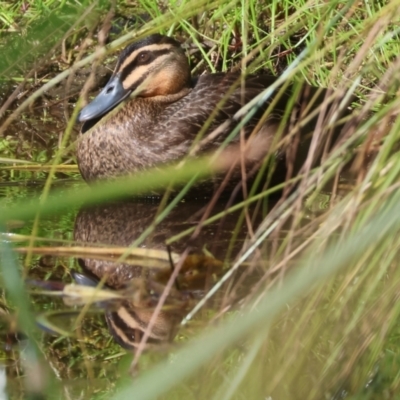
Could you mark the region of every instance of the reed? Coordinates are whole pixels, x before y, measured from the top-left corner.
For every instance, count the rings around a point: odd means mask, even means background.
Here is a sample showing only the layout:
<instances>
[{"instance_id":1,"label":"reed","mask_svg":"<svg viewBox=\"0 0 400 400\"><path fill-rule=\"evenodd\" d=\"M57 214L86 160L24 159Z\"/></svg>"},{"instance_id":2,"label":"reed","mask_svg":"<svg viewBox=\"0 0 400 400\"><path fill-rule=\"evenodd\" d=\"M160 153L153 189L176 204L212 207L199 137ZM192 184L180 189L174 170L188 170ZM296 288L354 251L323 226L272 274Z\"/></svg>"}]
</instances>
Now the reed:
<instances>
[{"instance_id":1,"label":"reed","mask_svg":"<svg viewBox=\"0 0 400 400\"><path fill-rule=\"evenodd\" d=\"M174 1L164 4L143 0L128 5L123 2L105 3L83 2L80 8L71 2L31 2L27 12L19 12L26 2L0 3L1 32L8 32L0 41L7 56L0 62L0 81L18 81L18 92L6 86L2 100L0 136L0 180L19 182L40 176L43 189L17 198L14 191L6 191L0 202L1 288L7 309L31 340L28 366L37 366L44 383L36 391L61 399L68 382L58 383L50 367L49 355L56 349L65 354L72 340L64 337L55 342L43 339L35 326L34 313L40 302L26 292L23 278L32 274L32 262L45 233L41 235L45 218L59 219L67 246L74 245L67 233L73 224L61 221L60 213L67 213L81 205L97 204L163 186L167 175L185 183L195 174L206 177L216 166L203 159L186 163L184 170L173 167L90 187L74 181L73 186L51 189L59 173L77 180L74 153L75 130L73 106L82 99L72 83L80 68L115 58L115 50L136 38L156 31L188 39L196 73L245 67L251 71L268 70L286 80L305 80L317 86L335 88L338 102L350 94L358 96L343 139L319 167L304 173L294 190L272 209L265 200L272 192L251 193L246 200L222 213L206 217L203 225L242 209L225 262L230 266L222 280L231 283L231 294L240 290L231 279L233 271L245 269L263 271L249 293L234 307L227 299L223 310L206 311L201 303L187 313L178 346L166 357L143 354L140 375L131 382L125 375L132 357L123 357L116 346L96 346L83 328L74 342L70 365L90 354L115 368L113 376L88 361L82 371L93 393L86 389L83 395L119 399L187 398L246 399L260 398L347 399L396 398L399 382L400 349L398 343L398 329L400 273L397 267L400 224L399 194L400 160L397 153L399 136L398 106L399 2L311 1ZM243 220L252 224L251 203L265 209L265 219L253 229L238 255L232 250ZM25 221L20 253L29 254L23 258L6 235L10 221ZM112 18L110 7L121 21L106 47L102 36ZM61 83L74 101L55 97L46 103L45 93L51 93ZM170 245L194 234L190 228L167 240ZM334 184L323 204L317 202L330 180ZM75 262L63 258L64 276ZM106 375L105 383L98 392L94 381ZM29 380L33 376L27 366L25 388L29 396ZM162 214L146 234L154 231L166 215ZM213 300L220 283L206 295ZM206 324L200 314L207 313L213 323ZM25 120L33 135L20 129ZM31 41L40 41L40 47L24 46ZM61 243L49 242L56 253ZM63 103L63 113L54 112ZM345 179L346 167L352 178Z\"/></svg>"}]
</instances>

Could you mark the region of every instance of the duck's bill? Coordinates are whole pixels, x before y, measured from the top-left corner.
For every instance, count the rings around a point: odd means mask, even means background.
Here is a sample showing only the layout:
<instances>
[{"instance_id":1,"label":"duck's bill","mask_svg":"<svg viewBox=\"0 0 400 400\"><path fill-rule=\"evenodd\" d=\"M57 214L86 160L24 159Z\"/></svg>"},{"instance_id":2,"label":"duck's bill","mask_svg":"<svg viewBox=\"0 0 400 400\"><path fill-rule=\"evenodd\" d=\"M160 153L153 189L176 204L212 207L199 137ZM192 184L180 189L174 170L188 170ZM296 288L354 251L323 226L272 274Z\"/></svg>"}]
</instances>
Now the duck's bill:
<instances>
[{"instance_id":1,"label":"duck's bill","mask_svg":"<svg viewBox=\"0 0 400 400\"><path fill-rule=\"evenodd\" d=\"M78 116L78 120L81 122L87 121L96 118L100 117L108 112L130 95L131 91L126 89L122 86L119 74L112 76L110 80L97 96L94 100L81 110Z\"/></svg>"}]
</instances>

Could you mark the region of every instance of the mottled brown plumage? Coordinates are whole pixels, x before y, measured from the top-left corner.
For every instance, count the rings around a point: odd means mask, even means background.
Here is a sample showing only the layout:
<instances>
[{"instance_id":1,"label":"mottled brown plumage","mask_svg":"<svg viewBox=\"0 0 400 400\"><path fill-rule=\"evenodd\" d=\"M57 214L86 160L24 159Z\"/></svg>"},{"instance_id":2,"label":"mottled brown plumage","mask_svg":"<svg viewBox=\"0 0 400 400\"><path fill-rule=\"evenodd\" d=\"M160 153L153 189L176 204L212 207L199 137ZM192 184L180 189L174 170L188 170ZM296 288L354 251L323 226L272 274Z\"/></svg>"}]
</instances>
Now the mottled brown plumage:
<instances>
[{"instance_id":1,"label":"mottled brown plumage","mask_svg":"<svg viewBox=\"0 0 400 400\"><path fill-rule=\"evenodd\" d=\"M205 75L192 79L186 57L178 42L165 36L153 35L128 47L122 52L115 71L110 81L95 100L81 111L80 120L85 122L77 148L78 165L84 179L88 181L134 173L164 164L172 163L182 159L189 153L197 136L205 124L210 123L203 134L202 140L225 122L224 128L211 140L203 140L203 144L195 154L214 151L238 123L233 117L240 108L275 82L276 78L266 75L251 75L242 80L239 73L221 73ZM289 86L281 93L272 96L258 111L244 128L245 136L253 138L246 158L250 166L261 161L265 154L273 153L282 164L277 166L284 178L286 172L285 165L289 161L284 157L289 153L293 171L298 170L308 150L310 140L319 115L315 113L309 118L310 113L322 104L328 91L297 83ZM285 143L275 139L278 132L282 135L291 135ZM230 142L234 149L239 149L239 135ZM129 97L126 103L114 109L118 103ZM264 114L273 99L275 105ZM257 125L261 118L265 118L262 124ZM301 119L307 122L298 124Z\"/></svg>"}]
</instances>

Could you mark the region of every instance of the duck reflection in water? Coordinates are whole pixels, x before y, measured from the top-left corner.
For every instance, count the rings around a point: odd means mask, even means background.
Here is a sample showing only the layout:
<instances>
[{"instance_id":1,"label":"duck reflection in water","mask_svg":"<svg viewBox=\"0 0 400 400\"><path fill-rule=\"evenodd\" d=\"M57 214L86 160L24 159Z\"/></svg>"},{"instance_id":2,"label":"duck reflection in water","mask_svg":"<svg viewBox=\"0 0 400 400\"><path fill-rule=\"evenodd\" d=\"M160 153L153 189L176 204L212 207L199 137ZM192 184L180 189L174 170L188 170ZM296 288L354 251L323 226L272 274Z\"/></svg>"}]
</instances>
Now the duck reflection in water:
<instances>
[{"instance_id":1,"label":"duck reflection in water","mask_svg":"<svg viewBox=\"0 0 400 400\"><path fill-rule=\"evenodd\" d=\"M128 259L118 264L114 259L102 259L95 256L85 256L78 260L84 271L105 283L107 287L127 293L126 299L113 303L112 308L106 312L106 318L110 331L117 342L125 348L132 349L137 346L148 326L172 269L167 257L162 268L144 268L142 264ZM222 231L229 232L229 236L216 241L215 226L204 229L191 245L194 253L186 259L178 276L175 287L173 287L165 304L150 332L148 344L172 341L176 334L180 322L195 299L203 295L207 287L214 283L222 271L222 263L216 259L201 255L204 244L212 244L211 251L219 259L226 250L228 241L237 220L235 216L228 220ZM81 210L77 216L74 229L74 239L87 246L107 245L112 251L112 246L128 247L138 238L153 221L159 208L159 204L130 201L99 206ZM141 244L141 249L161 250L166 254L165 240L191 226L196 226L199 218L194 217L202 205L195 202L187 202L181 204L169 214L168 218L159 225L154 233ZM181 252L187 247L186 241L174 245L174 251Z\"/></svg>"},{"instance_id":2,"label":"duck reflection in water","mask_svg":"<svg viewBox=\"0 0 400 400\"><path fill-rule=\"evenodd\" d=\"M151 279L139 278L134 278L126 284L124 289L119 292L121 295L119 299L108 300L100 303L105 310L105 319L110 332L116 342L125 349L132 350L138 347L147 329L149 330L146 342L146 347L158 346L165 343L170 343L174 338L178 330L178 326L186 311L189 304L190 295L173 288L169 292L167 299L163 306L162 310L158 313L154 321L151 321L156 307L165 288L165 286ZM76 282L81 285L88 286L97 286L100 282L92 278L87 275L79 273L74 273L73 275Z\"/></svg>"}]
</instances>

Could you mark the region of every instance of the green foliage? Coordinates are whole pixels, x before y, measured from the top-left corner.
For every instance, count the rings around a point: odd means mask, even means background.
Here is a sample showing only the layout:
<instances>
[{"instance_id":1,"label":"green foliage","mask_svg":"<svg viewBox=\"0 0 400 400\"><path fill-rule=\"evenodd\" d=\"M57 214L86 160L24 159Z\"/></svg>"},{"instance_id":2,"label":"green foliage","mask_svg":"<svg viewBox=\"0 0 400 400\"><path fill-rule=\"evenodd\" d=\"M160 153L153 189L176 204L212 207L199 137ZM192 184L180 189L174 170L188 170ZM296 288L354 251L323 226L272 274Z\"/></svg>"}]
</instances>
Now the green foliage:
<instances>
[{"instance_id":1,"label":"green foliage","mask_svg":"<svg viewBox=\"0 0 400 400\"><path fill-rule=\"evenodd\" d=\"M3 4L6 2L0 2L0 17L4 24L8 24L8 29L17 25L16 17L20 14L24 15L23 19L19 21L23 29L18 29L18 33L11 36L6 40L0 42L2 54L0 65L0 77L3 80L22 75L34 65L38 58L42 57L58 43L69 29L74 25L83 8L82 7L68 5L66 1L59 2L51 1L36 1L31 3L25 2L11 2L14 4ZM24 7L27 8L26 12L23 11Z\"/></svg>"},{"instance_id":2,"label":"green foliage","mask_svg":"<svg viewBox=\"0 0 400 400\"><path fill-rule=\"evenodd\" d=\"M29 355L25 370L29 379L29 366L43 366L38 373L46 381L39 391L49 390L49 398L60 398L65 391L88 398L179 398L251 399L255 398L360 399L396 398L399 385L398 296L400 281L398 262L400 217L398 183L400 179L398 103L398 2L314 1L230 1L116 2L115 15L120 18L106 51L110 53L138 37L156 31L181 37L195 48L191 57L195 72L225 71L237 66L254 71L266 70L278 74L282 80L305 79L320 86L337 88L339 98L355 91L360 97L348 127L348 134L340 147L318 168L301 179L300 185L255 228L241 253L227 261L231 267L224 279L230 282L232 271L245 269L261 271L261 278L252 283L251 291L230 312L204 311L207 321L197 315L202 303L184 320L183 340L166 356L142 355L140 376L132 382L126 378L130 357L123 358L119 348L103 337L105 324L89 317L79 340L65 338L41 339L32 311L55 310L61 303L30 297L25 290L24 276L69 279L69 269L78 267L74 261L60 257L55 265L43 274L37 257L16 257L8 227L19 220L27 224L18 231L33 249L39 236L71 243L72 215L81 204L91 205L166 186L166 181L185 182L195 175L206 178L212 170L207 160L196 160L177 170L175 166L89 187L75 180L72 185L50 192L50 187L58 180L57 169L73 163L74 123L76 113L70 116L79 98L76 91L59 112L60 99L52 92L79 67L92 65L95 36L110 9L108 2L0 2L1 40L0 79L20 82L33 70L15 103L3 112L3 130L0 136L0 169L1 281L4 321L14 321L29 336ZM205 225L225 217L234 210L243 210L240 220L251 222L250 202L266 208L266 191L205 220ZM27 133L37 120L44 124L50 118L53 128L32 137ZM344 179L341 172L353 153L358 157L351 180ZM348 187L339 194L322 195L329 179ZM171 210L167 207L134 244L153 232ZM33 173L15 166L16 162L48 162ZM41 186L32 191L9 185L40 180ZM169 244L190 236L196 228L191 227L168 239ZM63 388L59 388L49 366L61 374ZM207 328L208 318L218 318L218 327ZM5 86L0 95L6 100L13 89ZM66 116L69 124L56 125ZM240 223L231 235L239 235ZM66 44L69 56L61 55ZM27 125L22 136L19 124ZM206 296L215 297L216 288ZM234 243L226 250L233 253Z\"/></svg>"}]
</instances>

